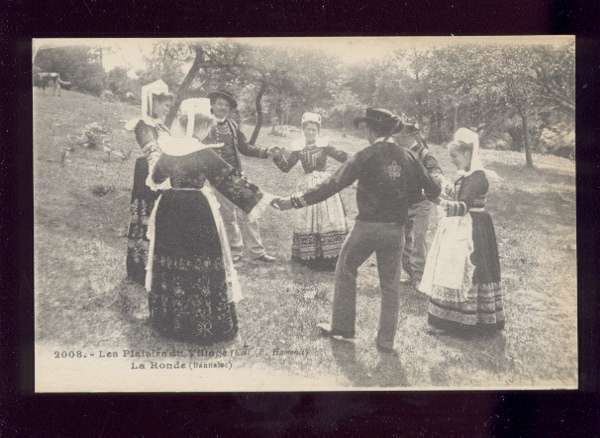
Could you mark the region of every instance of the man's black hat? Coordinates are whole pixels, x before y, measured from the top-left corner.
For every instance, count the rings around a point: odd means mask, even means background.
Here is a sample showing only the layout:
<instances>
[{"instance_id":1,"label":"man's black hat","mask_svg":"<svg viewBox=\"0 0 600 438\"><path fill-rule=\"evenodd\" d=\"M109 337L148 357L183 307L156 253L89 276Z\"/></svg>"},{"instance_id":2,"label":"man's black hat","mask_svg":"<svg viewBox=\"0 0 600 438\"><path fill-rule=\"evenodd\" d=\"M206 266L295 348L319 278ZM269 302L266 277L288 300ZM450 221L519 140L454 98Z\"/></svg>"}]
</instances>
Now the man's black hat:
<instances>
[{"instance_id":1,"label":"man's black hat","mask_svg":"<svg viewBox=\"0 0 600 438\"><path fill-rule=\"evenodd\" d=\"M378 108L367 108L364 116L358 117L354 119L354 124L357 128L361 122L366 122L368 126L377 128L381 130L389 130L391 134L396 133L402 130L403 125L399 117L386 109Z\"/></svg>"}]
</instances>

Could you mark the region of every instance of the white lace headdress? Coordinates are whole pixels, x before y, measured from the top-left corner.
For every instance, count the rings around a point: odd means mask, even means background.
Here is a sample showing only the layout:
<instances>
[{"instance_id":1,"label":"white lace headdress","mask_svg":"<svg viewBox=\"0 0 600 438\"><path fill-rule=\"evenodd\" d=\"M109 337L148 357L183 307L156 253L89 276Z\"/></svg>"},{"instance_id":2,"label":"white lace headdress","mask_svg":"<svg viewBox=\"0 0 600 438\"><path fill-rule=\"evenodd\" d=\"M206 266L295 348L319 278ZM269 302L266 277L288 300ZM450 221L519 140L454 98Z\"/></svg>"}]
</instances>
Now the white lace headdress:
<instances>
[{"instance_id":1,"label":"white lace headdress","mask_svg":"<svg viewBox=\"0 0 600 438\"><path fill-rule=\"evenodd\" d=\"M125 126L127 130L133 130L139 121L142 120L151 125L155 125L157 121L153 117L153 107L152 109L154 95L170 94L168 86L165 82L160 79L151 83L141 87L141 112L140 116L129 121Z\"/></svg>"},{"instance_id":2,"label":"white lace headdress","mask_svg":"<svg viewBox=\"0 0 600 438\"><path fill-rule=\"evenodd\" d=\"M471 174L476 171L483 171L488 178L496 182L500 182L504 179L498 175L495 171L484 168L480 154L480 138L479 134L472 130L462 127L456 131L453 137L453 141L459 141L472 145L472 151L470 165L468 171L460 171L458 174L466 176Z\"/></svg>"},{"instance_id":3,"label":"white lace headdress","mask_svg":"<svg viewBox=\"0 0 600 438\"><path fill-rule=\"evenodd\" d=\"M318 125L319 131L315 142L316 146L323 147L328 145L329 143L327 138L320 136L320 131L322 122L322 118L320 114L312 112L306 112L302 115L301 122L301 127L302 129L305 123L314 123ZM306 140L303 129L302 130L302 137L293 142L290 148L292 150L299 150L303 149L306 145Z\"/></svg>"}]
</instances>

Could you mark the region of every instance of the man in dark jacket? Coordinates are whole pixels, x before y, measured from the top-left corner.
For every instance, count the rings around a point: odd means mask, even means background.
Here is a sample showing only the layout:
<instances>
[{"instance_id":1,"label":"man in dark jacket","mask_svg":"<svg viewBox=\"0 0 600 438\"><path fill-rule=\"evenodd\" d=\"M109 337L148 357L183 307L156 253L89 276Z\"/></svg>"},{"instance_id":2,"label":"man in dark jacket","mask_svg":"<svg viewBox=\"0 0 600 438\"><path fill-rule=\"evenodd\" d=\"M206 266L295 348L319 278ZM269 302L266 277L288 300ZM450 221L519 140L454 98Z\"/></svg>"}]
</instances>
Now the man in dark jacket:
<instances>
[{"instance_id":1,"label":"man in dark jacket","mask_svg":"<svg viewBox=\"0 0 600 438\"><path fill-rule=\"evenodd\" d=\"M212 128L204 142L209 143L224 143L224 146L214 149L222 158L236 169L241 176L242 173L241 160L239 154L265 159L270 157L269 151L248 143L245 136L239 128L238 124L230 117L231 111L237 108L237 102L231 94L223 91L216 91L208 95L210 101L213 114L217 120L217 124ZM220 205L220 210L228 237L234 262L241 260L245 242L252 257L257 260L265 262L274 262L275 258L267 254L261 239L259 225L256 220L251 220L244 214L239 212L237 208L228 200L216 192Z\"/></svg>"},{"instance_id":2,"label":"man in dark jacket","mask_svg":"<svg viewBox=\"0 0 600 438\"><path fill-rule=\"evenodd\" d=\"M423 273L428 249L427 244L427 234L429 226L430 217L433 210L433 204L421 190L412 201L408 211L408 217L405 227L405 245L402 258L403 271L409 276L400 280L409 283L416 289L421 280ZM430 175L442 185L443 174L437 160L430 152L427 146L420 136L418 124L413 120L405 116L400 117L405 128L394 135L394 139L398 145L410 150L426 169Z\"/></svg>"},{"instance_id":3,"label":"man in dark jacket","mask_svg":"<svg viewBox=\"0 0 600 438\"><path fill-rule=\"evenodd\" d=\"M339 256L336 269L332 320L331 324L319 324L322 333L333 338L351 340L355 336L357 270L372 253L376 252L382 297L381 310L376 345L380 351L392 352L398 320L401 259L404 241L404 229L411 200L424 189L427 196L433 199L440 195L440 187L413 154L395 144L390 135L402 128L400 119L387 110L368 108L364 117L355 119L355 126L366 126L370 145L354 155L339 168L337 172L317 186L305 192L292 195L289 199L279 198L273 201L274 205L284 210L292 207L300 208L321 202L358 180L357 191L358 214L354 227L346 239Z\"/></svg>"}]
</instances>

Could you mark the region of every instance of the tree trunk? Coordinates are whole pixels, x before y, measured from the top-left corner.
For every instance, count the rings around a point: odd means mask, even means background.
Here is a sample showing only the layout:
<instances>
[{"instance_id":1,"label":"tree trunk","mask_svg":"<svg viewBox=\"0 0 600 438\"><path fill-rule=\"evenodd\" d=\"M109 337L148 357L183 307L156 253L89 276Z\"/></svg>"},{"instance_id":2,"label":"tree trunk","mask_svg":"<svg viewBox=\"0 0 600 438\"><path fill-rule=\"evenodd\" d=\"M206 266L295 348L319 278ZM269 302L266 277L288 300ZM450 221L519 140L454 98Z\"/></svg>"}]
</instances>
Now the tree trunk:
<instances>
[{"instance_id":1,"label":"tree trunk","mask_svg":"<svg viewBox=\"0 0 600 438\"><path fill-rule=\"evenodd\" d=\"M261 129L263 121L262 104L262 99L267 87L266 79L262 79L261 82L260 87L255 99L256 120L256 124L249 140L249 144L255 145L257 139Z\"/></svg>"},{"instance_id":2,"label":"tree trunk","mask_svg":"<svg viewBox=\"0 0 600 438\"><path fill-rule=\"evenodd\" d=\"M196 55L193 63L177 92L175 100L166 118L165 123L166 127L170 127L177 113L186 93L197 74L204 60L204 52L201 46L195 48Z\"/></svg>"},{"instance_id":3,"label":"tree trunk","mask_svg":"<svg viewBox=\"0 0 600 438\"><path fill-rule=\"evenodd\" d=\"M456 132L458 125L458 113L459 105L457 104L454 105L453 118L453 127L452 131L453 133Z\"/></svg>"},{"instance_id":4,"label":"tree trunk","mask_svg":"<svg viewBox=\"0 0 600 438\"><path fill-rule=\"evenodd\" d=\"M526 163L526 167L530 168L534 168L531 152L529 143L528 126L528 122L527 115L523 112L519 112L522 120L523 140L523 145L525 153Z\"/></svg>"},{"instance_id":5,"label":"tree trunk","mask_svg":"<svg viewBox=\"0 0 600 438\"><path fill-rule=\"evenodd\" d=\"M443 142L442 127L442 117L439 111L435 111L432 116L431 125L430 137L433 143L439 144L439 143Z\"/></svg>"}]
</instances>

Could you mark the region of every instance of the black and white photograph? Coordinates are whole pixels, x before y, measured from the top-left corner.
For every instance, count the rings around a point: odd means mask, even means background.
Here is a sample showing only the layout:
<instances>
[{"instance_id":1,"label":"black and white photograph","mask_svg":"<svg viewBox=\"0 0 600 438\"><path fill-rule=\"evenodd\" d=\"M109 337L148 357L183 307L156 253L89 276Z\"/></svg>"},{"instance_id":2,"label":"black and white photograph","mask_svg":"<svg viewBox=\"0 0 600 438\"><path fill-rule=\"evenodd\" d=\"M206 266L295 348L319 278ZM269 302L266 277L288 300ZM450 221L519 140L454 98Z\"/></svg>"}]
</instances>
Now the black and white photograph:
<instances>
[{"instance_id":1,"label":"black and white photograph","mask_svg":"<svg viewBox=\"0 0 600 438\"><path fill-rule=\"evenodd\" d=\"M180 392L525 389L578 389L575 121L575 36L535 36L172 38L36 38L32 40L33 102L35 392Z\"/></svg>"}]
</instances>

